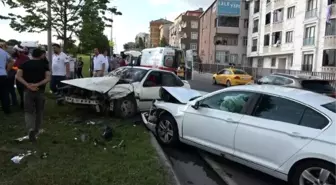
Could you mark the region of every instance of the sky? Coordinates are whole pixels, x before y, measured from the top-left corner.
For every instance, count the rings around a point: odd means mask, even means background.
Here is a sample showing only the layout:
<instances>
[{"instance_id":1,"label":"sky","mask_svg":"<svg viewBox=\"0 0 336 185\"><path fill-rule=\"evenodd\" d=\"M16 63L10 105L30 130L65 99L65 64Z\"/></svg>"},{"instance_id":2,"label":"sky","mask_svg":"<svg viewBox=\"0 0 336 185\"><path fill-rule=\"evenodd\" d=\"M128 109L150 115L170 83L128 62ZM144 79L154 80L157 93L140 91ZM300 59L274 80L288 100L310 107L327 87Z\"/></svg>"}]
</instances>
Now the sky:
<instances>
[{"instance_id":1,"label":"sky","mask_svg":"<svg viewBox=\"0 0 336 185\"><path fill-rule=\"evenodd\" d=\"M115 49L118 53L123 50L123 44L129 42L133 42L137 33L142 32L149 32L149 21L164 18L173 21L179 14L188 10L194 10L202 7L205 11L211 4L215 0L111 0L109 7L116 6L118 10L122 12L123 16L114 16L113 31L113 38L115 39L116 45ZM0 25L1 31L0 38L5 40L14 39L21 41L34 41L38 40L41 44L47 44L47 32L37 33L19 33L10 28L9 21L4 20L0 20ZM20 9L10 9L9 7L5 7L0 4L1 15L5 15L8 13L23 14L24 10ZM111 28L107 28L103 31L108 37L110 39ZM57 41L54 37L53 42Z\"/></svg>"}]
</instances>

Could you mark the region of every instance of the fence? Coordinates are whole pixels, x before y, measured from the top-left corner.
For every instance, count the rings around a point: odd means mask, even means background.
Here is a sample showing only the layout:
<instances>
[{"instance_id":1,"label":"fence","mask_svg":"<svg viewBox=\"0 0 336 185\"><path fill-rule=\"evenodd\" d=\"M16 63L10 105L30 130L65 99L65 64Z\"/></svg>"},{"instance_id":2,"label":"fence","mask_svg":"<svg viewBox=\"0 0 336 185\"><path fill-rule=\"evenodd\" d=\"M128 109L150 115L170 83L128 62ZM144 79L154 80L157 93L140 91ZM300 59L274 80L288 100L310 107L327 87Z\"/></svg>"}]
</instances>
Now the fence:
<instances>
[{"instance_id":1,"label":"fence","mask_svg":"<svg viewBox=\"0 0 336 185\"><path fill-rule=\"evenodd\" d=\"M269 75L273 73L283 73L293 75L308 75L320 78L326 80L330 81L333 86L336 87L336 73L334 72L314 72L310 71L292 70L284 69L264 68L258 67L244 66L236 65L236 68L242 69L249 74L255 79L259 79L264 76ZM202 64L202 69L204 73L215 73L224 68L226 68L230 67L229 65L221 64ZM194 70L198 71L199 69L199 63L194 63Z\"/></svg>"}]
</instances>

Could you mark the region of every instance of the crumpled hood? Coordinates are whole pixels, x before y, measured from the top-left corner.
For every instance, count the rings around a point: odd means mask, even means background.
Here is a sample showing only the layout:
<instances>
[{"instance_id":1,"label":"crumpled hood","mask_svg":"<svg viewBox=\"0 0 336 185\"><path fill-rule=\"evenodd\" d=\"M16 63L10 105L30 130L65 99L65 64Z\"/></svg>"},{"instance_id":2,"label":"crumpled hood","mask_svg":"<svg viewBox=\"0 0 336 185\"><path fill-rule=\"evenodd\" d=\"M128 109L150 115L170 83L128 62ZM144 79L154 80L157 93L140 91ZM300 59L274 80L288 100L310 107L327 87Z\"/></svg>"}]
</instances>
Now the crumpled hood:
<instances>
[{"instance_id":1,"label":"crumpled hood","mask_svg":"<svg viewBox=\"0 0 336 185\"><path fill-rule=\"evenodd\" d=\"M110 77L99 77L83 78L68 80L66 80L62 81L62 83L80 88L101 93L105 93L107 92L116 85L119 80L119 78L114 76Z\"/></svg>"},{"instance_id":2,"label":"crumpled hood","mask_svg":"<svg viewBox=\"0 0 336 185\"><path fill-rule=\"evenodd\" d=\"M199 91L191 89L189 89L182 87L161 87L165 90L175 98L182 103L186 104L187 103L193 98L205 95L208 92Z\"/></svg>"}]
</instances>

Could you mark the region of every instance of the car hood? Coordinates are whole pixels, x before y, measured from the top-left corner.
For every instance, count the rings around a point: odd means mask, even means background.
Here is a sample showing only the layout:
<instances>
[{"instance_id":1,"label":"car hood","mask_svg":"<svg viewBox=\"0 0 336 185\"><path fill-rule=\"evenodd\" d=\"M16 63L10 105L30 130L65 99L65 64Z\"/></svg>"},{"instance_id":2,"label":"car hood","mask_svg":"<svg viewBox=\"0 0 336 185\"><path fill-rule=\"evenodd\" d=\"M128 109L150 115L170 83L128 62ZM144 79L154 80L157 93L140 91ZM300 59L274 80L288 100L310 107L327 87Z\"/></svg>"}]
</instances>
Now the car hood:
<instances>
[{"instance_id":1,"label":"car hood","mask_svg":"<svg viewBox=\"0 0 336 185\"><path fill-rule=\"evenodd\" d=\"M119 79L118 77L113 76L109 77L101 77L83 78L68 80L66 80L62 81L62 83L80 88L101 93L106 93L111 89L118 83Z\"/></svg>"},{"instance_id":2,"label":"car hood","mask_svg":"<svg viewBox=\"0 0 336 185\"><path fill-rule=\"evenodd\" d=\"M188 103L192 98L199 97L204 95L208 93L207 92L199 91L182 87L162 87L162 89L163 89L175 98L180 102L184 104Z\"/></svg>"}]
</instances>

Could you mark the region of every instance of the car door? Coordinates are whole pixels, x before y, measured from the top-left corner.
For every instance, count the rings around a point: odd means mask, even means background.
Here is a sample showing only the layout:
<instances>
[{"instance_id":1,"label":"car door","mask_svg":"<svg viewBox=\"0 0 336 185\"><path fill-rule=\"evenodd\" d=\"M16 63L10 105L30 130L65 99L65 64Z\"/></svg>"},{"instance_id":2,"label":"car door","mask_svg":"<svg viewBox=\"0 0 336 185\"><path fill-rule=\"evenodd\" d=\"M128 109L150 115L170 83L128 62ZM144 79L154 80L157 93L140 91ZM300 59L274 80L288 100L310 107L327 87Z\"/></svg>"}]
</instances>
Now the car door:
<instances>
[{"instance_id":1,"label":"car door","mask_svg":"<svg viewBox=\"0 0 336 185\"><path fill-rule=\"evenodd\" d=\"M256 164L257 168L261 167L267 167L264 169L276 170L292 156L301 149L322 132L322 128L328 124L328 120L314 109L306 106L298 102L281 97L270 95L262 95L259 101L256 105L254 109L250 109L250 115L246 115L241 119L235 135L235 150L234 155L239 158L253 163L250 164ZM305 126L308 125L314 125L314 121L316 126Z\"/></svg>"},{"instance_id":2,"label":"car door","mask_svg":"<svg viewBox=\"0 0 336 185\"><path fill-rule=\"evenodd\" d=\"M159 92L160 89L162 85L162 75L160 71L151 71L144 79L142 83L140 92L139 97L138 103L140 111L145 111L150 109L152 102L152 101L156 99L160 99Z\"/></svg>"},{"instance_id":3,"label":"car door","mask_svg":"<svg viewBox=\"0 0 336 185\"><path fill-rule=\"evenodd\" d=\"M199 101L197 110L191 106L187 107L184 114L182 134L183 139L195 144L204 146L221 152L224 154L233 154L234 148L234 135L239 122L242 118L250 100L254 97L254 93L241 91L224 91L205 98Z\"/></svg>"}]
</instances>

